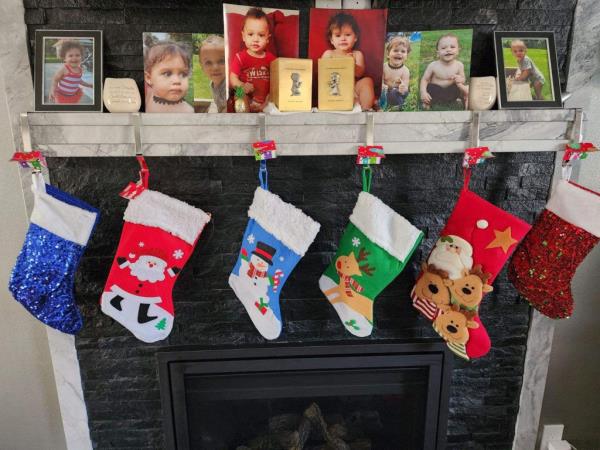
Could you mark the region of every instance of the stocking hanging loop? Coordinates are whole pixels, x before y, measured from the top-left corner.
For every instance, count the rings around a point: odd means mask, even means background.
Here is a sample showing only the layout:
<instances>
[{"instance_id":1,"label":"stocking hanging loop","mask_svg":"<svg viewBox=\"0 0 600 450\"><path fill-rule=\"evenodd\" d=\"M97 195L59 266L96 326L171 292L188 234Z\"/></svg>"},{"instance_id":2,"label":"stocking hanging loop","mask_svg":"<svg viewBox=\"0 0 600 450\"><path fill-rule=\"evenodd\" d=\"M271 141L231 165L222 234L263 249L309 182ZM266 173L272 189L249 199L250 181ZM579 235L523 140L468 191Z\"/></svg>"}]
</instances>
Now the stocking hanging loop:
<instances>
[{"instance_id":1,"label":"stocking hanging loop","mask_svg":"<svg viewBox=\"0 0 600 450\"><path fill-rule=\"evenodd\" d=\"M266 160L260 160L259 176L258 176L260 184L263 189L268 190L268 175L267 164Z\"/></svg>"},{"instance_id":2,"label":"stocking hanging loop","mask_svg":"<svg viewBox=\"0 0 600 450\"><path fill-rule=\"evenodd\" d=\"M372 170L370 166L371 165L366 164L364 165L363 166L362 173L363 191L369 193L371 188L372 176Z\"/></svg>"},{"instance_id":3,"label":"stocking hanging loop","mask_svg":"<svg viewBox=\"0 0 600 450\"><path fill-rule=\"evenodd\" d=\"M464 177L463 184L463 191L469 190L469 186L470 182L471 174L472 173L470 168L463 168L463 179Z\"/></svg>"}]
</instances>

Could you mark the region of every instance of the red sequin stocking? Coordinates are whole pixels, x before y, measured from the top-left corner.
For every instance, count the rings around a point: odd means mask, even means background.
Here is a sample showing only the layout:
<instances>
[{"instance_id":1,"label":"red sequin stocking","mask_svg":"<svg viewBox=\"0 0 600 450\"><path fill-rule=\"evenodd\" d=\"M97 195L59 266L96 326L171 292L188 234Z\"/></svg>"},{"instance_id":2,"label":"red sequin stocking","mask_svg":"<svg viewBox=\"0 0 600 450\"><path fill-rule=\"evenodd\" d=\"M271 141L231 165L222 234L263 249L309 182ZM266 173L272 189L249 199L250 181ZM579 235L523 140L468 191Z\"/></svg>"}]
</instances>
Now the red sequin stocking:
<instances>
[{"instance_id":1,"label":"red sequin stocking","mask_svg":"<svg viewBox=\"0 0 600 450\"><path fill-rule=\"evenodd\" d=\"M567 181L561 181L545 209L539 217L531 231L517 250L509 266L509 278L524 298L543 314L552 318L568 318L573 312L573 300L571 290L571 281L577 268L586 256L599 241L600 225L597 220L600 216L600 196L592 192Z\"/></svg>"}]
</instances>

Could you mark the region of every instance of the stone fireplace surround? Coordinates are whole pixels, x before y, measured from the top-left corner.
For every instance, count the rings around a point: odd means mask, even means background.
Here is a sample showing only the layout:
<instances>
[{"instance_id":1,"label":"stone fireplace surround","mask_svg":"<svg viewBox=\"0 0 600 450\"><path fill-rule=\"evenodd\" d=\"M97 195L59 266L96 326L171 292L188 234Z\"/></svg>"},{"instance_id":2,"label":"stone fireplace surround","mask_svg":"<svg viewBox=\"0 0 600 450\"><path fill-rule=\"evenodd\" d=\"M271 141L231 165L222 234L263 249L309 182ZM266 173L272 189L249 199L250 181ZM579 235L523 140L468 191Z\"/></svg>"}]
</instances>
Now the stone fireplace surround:
<instances>
[{"instance_id":1,"label":"stone fireplace surround","mask_svg":"<svg viewBox=\"0 0 600 450\"><path fill-rule=\"evenodd\" d=\"M156 396L146 401L147 409L138 410L130 404L138 400L140 392L151 393L155 387L151 379L137 376L135 371L149 361L152 373L156 348L136 345L126 333L105 322L94 310L95 304L92 292L82 292L84 314L87 320L86 330L77 341L77 354L72 340L49 329L48 333L67 440L70 448L91 448L86 412L78 371L81 364L92 439L101 448L111 445L124 448L146 442L149 449L161 440L160 421L155 420ZM515 448L530 448L532 432L537 430L536 413L541 405L539 386L543 387L548 354L553 330L536 315L530 324L529 343L539 342L537 346L529 345L525 356L528 314L502 275L497 282L497 297L485 300L489 304L482 314L487 315L496 348L487 360L466 365L458 362L453 374L450 413L458 412L459 421L449 423L449 448L464 448L468 445L484 445L508 448L518 404L515 400L520 386L523 361L525 368ZM515 203L529 201L528 210L540 210L549 186L532 185L527 177L547 179L552 170L553 155L538 154L533 162L528 160L528 154L518 155L502 155L502 160L479 181L484 196L503 205L518 215L518 208L512 210L510 194L516 196ZM15 90L20 96L12 96L10 107L14 114L32 109L32 93L26 54L26 44L22 5L16 0L1 5L6 32L3 36L2 48L10 49L0 56L5 67L14 67L12 74L23 74L16 78ZM174 344L187 344L193 335L196 342L205 345L221 342L237 345L260 343L252 329L235 321L206 324L194 322L198 314L211 317L219 313L206 304L181 323L181 333L174 336ZM404 303L398 311L394 303L410 283L410 274L406 274L391 288L387 298L381 298L381 331L372 340L385 340L406 333L413 336L425 333ZM96 192L97 197L87 197L78 181L86 178L93 186L100 186L108 180L94 178L97 168L91 168L84 160L67 159L51 161L52 178L59 186L94 203L104 203L104 193ZM437 181L448 178L447 168L457 165L457 156L437 155L427 162L402 155L392 167L385 170L384 178L391 175L407 162L417 168L422 164L430 169L414 176ZM291 310L287 338L292 342L308 342L321 337L314 335L315 328L305 327L306 316L301 306L299 311ZM436 196L444 206L434 205L427 213L430 219L428 240L421 250L426 252L440 228L451 204L452 188L448 187L447 197ZM524 163L533 172L524 174L526 189L522 190L523 180L519 180L519 188L497 182L498 173ZM344 338L333 319L326 310L320 308L319 315L310 317L319 323L316 329L330 337ZM157 175L165 190L175 195L175 186L167 181L169 172L191 161L156 161L157 172L163 172L166 176ZM118 236L120 217L113 199L103 205L104 220L112 221L106 235L114 239ZM109 361L106 378L97 378L107 387L106 391L87 389L95 370L102 371L102 361ZM92 257L81 267L78 291L88 273L96 277L96 283L101 283L100 267L94 275L95 262ZM243 214L248 194L239 197L239 204L228 204L224 215L231 213L239 219ZM279 191L291 201L301 201L294 193L294 185L286 185L287 174L279 179L284 187ZM113 417L131 432L110 438L114 433L109 417ZM502 424L490 415L490 410L501 410L501 415L512 415L508 423ZM124 165L124 161L102 162L105 174ZM339 164L335 161L314 176L329 177ZM328 236L319 251L327 254L338 236ZM119 182L128 181L135 169L131 162L120 176ZM216 163L198 158L195 164L201 169L214 167ZM509 306L517 323L510 324L501 310ZM207 275L201 267L189 270L189 277L202 277ZM481 425L473 419L484 410L489 423ZM188 306L184 301L178 311L179 317L186 318ZM584 35L586 14L579 14L579 28ZM296 288L306 281L300 266ZM122 378L121 373L131 371L133 384ZM423 204L414 204L413 214L423 213ZM508 394L514 400L499 405L502 396ZM332 229L344 226L336 220L327 225ZM506 332L512 325L518 331L510 337ZM344 192L352 192L358 187L345 185ZM222 269L227 270L231 261L224 258ZM227 165L239 168L240 163L232 159ZM106 193L114 192L114 187L105 185ZM509 378L511 382L503 385L499 378ZM382 197L394 195L383 188ZM580 70L585 64L584 60L575 63ZM347 199L348 203L339 206L348 209L352 200ZM317 256L318 265L325 265L321 257ZM185 192L197 202L194 192ZM235 308L235 303L227 302L227 308ZM585 9L587 2L580 2L581 11ZM206 195L205 185L198 194ZM341 222L348 215L340 212ZM579 78L577 88L586 81ZM408 180L404 188L415 185ZM431 166L440 165L438 173ZM104 248L105 258L111 251ZM17 132L17 119L12 125ZM293 292L291 279L288 291ZM301 170L297 180L305 175ZM244 226L238 222L231 227ZM86 357L90 364L86 370Z\"/></svg>"}]
</instances>

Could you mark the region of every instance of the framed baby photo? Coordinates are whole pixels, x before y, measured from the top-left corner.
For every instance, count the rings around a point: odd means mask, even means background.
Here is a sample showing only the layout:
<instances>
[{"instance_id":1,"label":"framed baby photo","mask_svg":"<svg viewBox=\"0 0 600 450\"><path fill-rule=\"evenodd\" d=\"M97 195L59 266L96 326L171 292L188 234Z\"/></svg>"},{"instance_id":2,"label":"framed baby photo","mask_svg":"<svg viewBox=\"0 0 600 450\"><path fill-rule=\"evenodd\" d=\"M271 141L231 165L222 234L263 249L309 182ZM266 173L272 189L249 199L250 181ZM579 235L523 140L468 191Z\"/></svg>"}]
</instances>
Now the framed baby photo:
<instances>
[{"instance_id":1,"label":"framed baby photo","mask_svg":"<svg viewBox=\"0 0 600 450\"><path fill-rule=\"evenodd\" d=\"M35 59L34 63L35 111L43 111L102 112L102 30L35 30Z\"/></svg>"},{"instance_id":2,"label":"framed baby photo","mask_svg":"<svg viewBox=\"0 0 600 450\"><path fill-rule=\"evenodd\" d=\"M554 32L520 32L494 32L494 42L497 70L498 94L499 108L562 108L562 103L554 36Z\"/></svg>"},{"instance_id":3,"label":"framed baby photo","mask_svg":"<svg viewBox=\"0 0 600 450\"><path fill-rule=\"evenodd\" d=\"M144 61L144 87L145 111L151 113L155 112L166 113L194 113L193 39L192 33L146 32L142 33Z\"/></svg>"}]
</instances>

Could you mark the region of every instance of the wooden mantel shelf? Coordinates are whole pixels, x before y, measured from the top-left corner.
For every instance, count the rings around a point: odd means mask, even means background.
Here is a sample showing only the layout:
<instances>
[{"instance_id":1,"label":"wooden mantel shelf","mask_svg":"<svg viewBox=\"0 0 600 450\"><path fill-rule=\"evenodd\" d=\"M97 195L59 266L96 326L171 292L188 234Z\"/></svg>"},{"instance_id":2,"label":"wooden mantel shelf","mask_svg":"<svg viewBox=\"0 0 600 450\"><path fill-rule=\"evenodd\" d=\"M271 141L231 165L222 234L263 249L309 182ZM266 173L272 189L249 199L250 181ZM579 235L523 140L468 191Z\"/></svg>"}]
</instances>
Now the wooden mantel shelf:
<instances>
[{"instance_id":1,"label":"wooden mantel shelf","mask_svg":"<svg viewBox=\"0 0 600 450\"><path fill-rule=\"evenodd\" d=\"M252 114L141 114L143 153L148 156L249 156L249 143L259 140L259 115ZM33 148L41 150L48 156L130 156L134 154L134 120L132 114L88 113L28 113ZM266 139L275 139L280 155L343 155L356 154L357 146L365 143L367 114L299 113L284 115L266 115ZM461 153L467 148L472 112L374 113L374 143L383 145L386 154L429 153ZM481 112L480 133L481 145L486 145L494 152L555 151L563 149L572 128L575 116L575 109L555 109L551 110L506 110Z\"/></svg>"}]
</instances>

